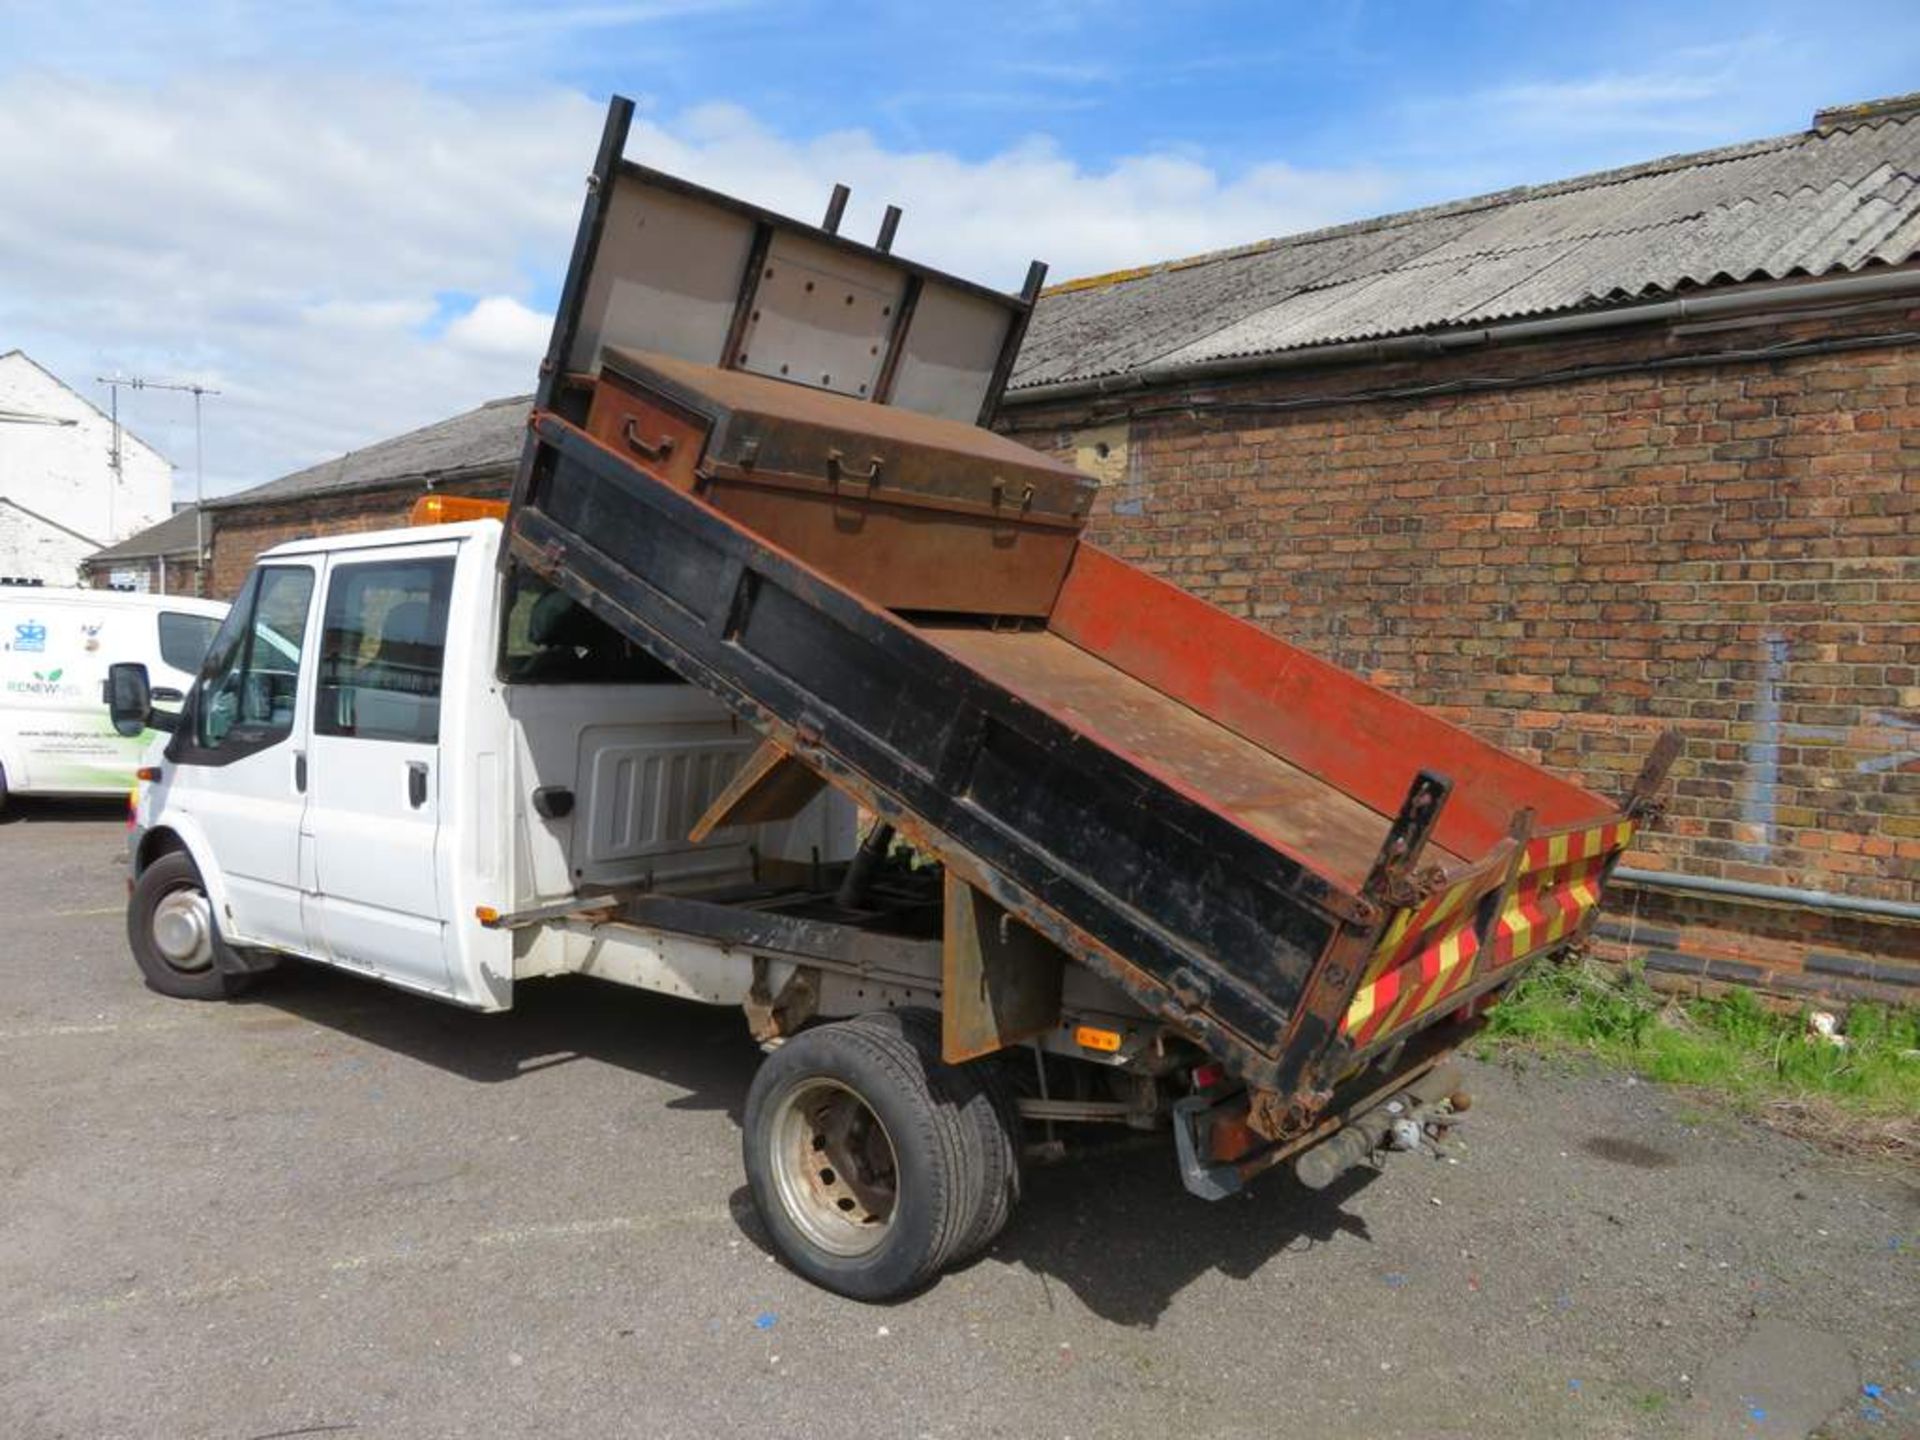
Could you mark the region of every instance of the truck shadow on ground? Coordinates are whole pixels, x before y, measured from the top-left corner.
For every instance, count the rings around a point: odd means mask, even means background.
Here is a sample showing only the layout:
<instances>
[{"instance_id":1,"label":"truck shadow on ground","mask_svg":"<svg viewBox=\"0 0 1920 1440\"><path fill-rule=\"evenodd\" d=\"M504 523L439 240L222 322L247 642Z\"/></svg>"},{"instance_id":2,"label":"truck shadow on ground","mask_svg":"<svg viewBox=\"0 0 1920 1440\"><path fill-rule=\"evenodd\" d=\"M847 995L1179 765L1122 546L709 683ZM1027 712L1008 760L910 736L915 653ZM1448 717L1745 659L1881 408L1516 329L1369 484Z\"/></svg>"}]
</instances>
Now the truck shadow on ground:
<instances>
[{"instance_id":1,"label":"truck shadow on ground","mask_svg":"<svg viewBox=\"0 0 1920 1440\"><path fill-rule=\"evenodd\" d=\"M1053 1284L1064 1285L1089 1310L1115 1324L1152 1327L1179 1292L1211 1271L1245 1282L1283 1252L1336 1242L1371 1241L1366 1222L1345 1203L1369 1185L1377 1172L1362 1166L1321 1192L1308 1191L1283 1170L1264 1176L1239 1195L1214 1203L1189 1195L1178 1178L1170 1136L1158 1135L1156 1145L1030 1170L1020 1212L981 1261L1022 1266L1040 1277L1048 1308L1054 1307Z\"/></svg>"},{"instance_id":2,"label":"truck shadow on ground","mask_svg":"<svg viewBox=\"0 0 1920 1440\"><path fill-rule=\"evenodd\" d=\"M1115 1324L1152 1327L1180 1291L1212 1270L1245 1281L1284 1251L1337 1242L1370 1241L1367 1225L1347 1204L1371 1182L1375 1172L1362 1166L1320 1193L1307 1191L1282 1172L1266 1176L1241 1195L1214 1204L1193 1198L1180 1185L1168 1136L1128 1136L1057 1164L1028 1167L1023 1202L1008 1230L973 1265L1007 1265L1032 1272L1048 1308L1059 1302L1062 1286L1090 1311ZM244 1003L285 1014L482 1083L499 1083L581 1059L614 1065L683 1090L667 1108L724 1112L737 1127L759 1056L738 1013L574 978L522 986L510 1013L483 1016L317 967L291 965L267 978ZM728 1208L748 1242L771 1251L743 1185L728 1196Z\"/></svg>"},{"instance_id":3,"label":"truck shadow on ground","mask_svg":"<svg viewBox=\"0 0 1920 1440\"><path fill-rule=\"evenodd\" d=\"M512 1010L496 1014L476 1013L345 973L290 962L264 978L240 1003L277 1011L481 1083L505 1083L527 1074L585 1060L618 1066L686 1091L666 1104L673 1109L725 1112L738 1125L758 1055L738 1011L642 993L587 979L545 980L518 986Z\"/></svg>"}]
</instances>

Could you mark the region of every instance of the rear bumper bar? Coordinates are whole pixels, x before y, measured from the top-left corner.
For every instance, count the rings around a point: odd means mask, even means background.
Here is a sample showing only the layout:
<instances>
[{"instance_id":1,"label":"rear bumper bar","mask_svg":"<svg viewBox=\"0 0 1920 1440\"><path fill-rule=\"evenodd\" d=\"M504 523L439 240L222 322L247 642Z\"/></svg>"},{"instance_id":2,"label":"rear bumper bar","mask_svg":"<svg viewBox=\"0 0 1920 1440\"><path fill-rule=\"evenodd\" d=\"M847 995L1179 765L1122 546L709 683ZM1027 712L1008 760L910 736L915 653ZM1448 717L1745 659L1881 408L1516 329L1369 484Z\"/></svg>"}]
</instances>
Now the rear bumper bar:
<instances>
[{"instance_id":1,"label":"rear bumper bar","mask_svg":"<svg viewBox=\"0 0 1920 1440\"><path fill-rule=\"evenodd\" d=\"M1205 1200L1220 1200L1240 1191L1251 1179L1291 1159L1305 1167L1302 1182L1317 1190L1379 1148L1390 1122L1402 1114L1417 1114L1459 1088L1460 1076L1447 1060L1484 1023L1477 1017L1415 1039L1410 1054L1383 1083L1374 1072L1363 1073L1341 1088L1317 1125L1288 1140L1241 1148L1242 1140L1258 1140L1246 1126L1248 1099L1244 1093L1218 1100L1190 1096L1173 1105L1172 1123L1182 1180L1189 1192ZM1385 1109L1396 1100L1405 1101L1398 1112Z\"/></svg>"}]
</instances>

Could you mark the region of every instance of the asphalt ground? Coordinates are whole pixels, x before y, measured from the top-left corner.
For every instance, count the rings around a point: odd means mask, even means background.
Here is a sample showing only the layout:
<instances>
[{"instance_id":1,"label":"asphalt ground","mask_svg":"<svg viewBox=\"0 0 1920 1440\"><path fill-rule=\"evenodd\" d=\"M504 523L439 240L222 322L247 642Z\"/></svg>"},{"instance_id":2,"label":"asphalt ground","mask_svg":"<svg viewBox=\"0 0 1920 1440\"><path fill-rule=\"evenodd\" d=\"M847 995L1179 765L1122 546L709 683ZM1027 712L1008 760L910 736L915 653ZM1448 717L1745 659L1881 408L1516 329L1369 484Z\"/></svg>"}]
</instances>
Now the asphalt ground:
<instances>
[{"instance_id":1,"label":"asphalt ground","mask_svg":"<svg viewBox=\"0 0 1920 1440\"><path fill-rule=\"evenodd\" d=\"M1457 1164L1407 1156L1315 1196L1282 1177L1216 1206L1187 1197L1161 1147L1036 1170L1015 1225L986 1256L906 1303L862 1307L810 1288L769 1257L741 1186L737 1120L758 1055L738 1016L576 980L534 983L507 1016L474 1016L318 969L290 968L243 1002L194 1006L143 989L124 947L120 817L109 808L17 802L0 824L0 1440L16 1437L863 1436L1247 1436L1414 1437L1920 1435L1920 1192L1911 1173L1861 1167L1617 1074L1469 1065L1476 1103Z\"/></svg>"}]
</instances>

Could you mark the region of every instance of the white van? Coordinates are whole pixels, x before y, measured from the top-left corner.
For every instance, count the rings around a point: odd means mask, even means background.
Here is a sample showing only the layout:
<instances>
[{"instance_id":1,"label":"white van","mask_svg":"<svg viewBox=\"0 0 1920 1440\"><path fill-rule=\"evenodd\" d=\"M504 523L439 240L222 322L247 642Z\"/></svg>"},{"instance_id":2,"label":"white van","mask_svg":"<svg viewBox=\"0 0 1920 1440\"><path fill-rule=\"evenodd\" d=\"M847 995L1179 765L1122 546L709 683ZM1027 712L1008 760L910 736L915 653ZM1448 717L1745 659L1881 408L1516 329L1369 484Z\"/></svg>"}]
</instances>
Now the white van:
<instances>
[{"instance_id":1,"label":"white van","mask_svg":"<svg viewBox=\"0 0 1920 1440\"><path fill-rule=\"evenodd\" d=\"M117 735L101 704L108 661L138 657L147 664L159 695L185 696L228 605L214 601L103 590L0 586L0 807L10 794L124 794L129 790L151 737Z\"/></svg>"}]
</instances>

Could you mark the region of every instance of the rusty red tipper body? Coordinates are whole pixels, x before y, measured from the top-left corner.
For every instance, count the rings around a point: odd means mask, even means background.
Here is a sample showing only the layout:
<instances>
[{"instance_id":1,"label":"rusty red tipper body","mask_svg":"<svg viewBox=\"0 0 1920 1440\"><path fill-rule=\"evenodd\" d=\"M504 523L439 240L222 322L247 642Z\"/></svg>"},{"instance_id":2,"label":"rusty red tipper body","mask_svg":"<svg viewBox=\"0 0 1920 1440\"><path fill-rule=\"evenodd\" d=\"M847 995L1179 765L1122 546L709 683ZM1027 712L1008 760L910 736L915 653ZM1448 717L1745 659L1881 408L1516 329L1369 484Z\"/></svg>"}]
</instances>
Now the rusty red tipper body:
<instances>
[{"instance_id":1,"label":"rusty red tipper body","mask_svg":"<svg viewBox=\"0 0 1920 1440\"><path fill-rule=\"evenodd\" d=\"M1403 1084L1458 1043L1475 1008L1535 957L1578 937L1593 918L1607 876L1644 818L1672 747L1661 745L1630 796L1597 797L1109 555L1081 538L1093 494L1085 476L984 429L1037 289L1001 296L619 161L617 136L603 149L510 517L511 552L685 676L723 696L768 742L756 778L799 766L896 825L965 887L1117 986L1175 1034L1214 1054L1246 1089L1209 1116L1209 1160L1251 1173L1320 1136L1355 1104ZM972 1054L959 1000L948 995L949 1055ZM620 295L667 296L651 311Z\"/></svg>"},{"instance_id":2,"label":"rusty red tipper body","mask_svg":"<svg viewBox=\"0 0 1920 1440\"><path fill-rule=\"evenodd\" d=\"M1042 634L1014 639L986 630L931 635L1013 690L1174 783L1357 898L1383 902L1329 949L1362 939L1366 960L1339 1019L1338 1034L1358 1052L1402 1033L1409 1023L1497 975L1504 967L1575 937L1598 904L1605 870L1627 846L1635 825L1621 807L1539 770L1318 658L1082 542ZM1407 864L1395 884L1374 873L1398 807L1423 770L1446 776L1452 791L1428 832L1417 881Z\"/></svg>"}]
</instances>

